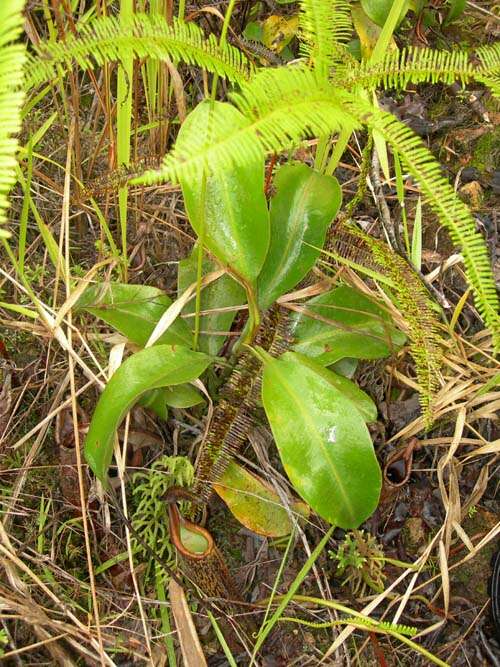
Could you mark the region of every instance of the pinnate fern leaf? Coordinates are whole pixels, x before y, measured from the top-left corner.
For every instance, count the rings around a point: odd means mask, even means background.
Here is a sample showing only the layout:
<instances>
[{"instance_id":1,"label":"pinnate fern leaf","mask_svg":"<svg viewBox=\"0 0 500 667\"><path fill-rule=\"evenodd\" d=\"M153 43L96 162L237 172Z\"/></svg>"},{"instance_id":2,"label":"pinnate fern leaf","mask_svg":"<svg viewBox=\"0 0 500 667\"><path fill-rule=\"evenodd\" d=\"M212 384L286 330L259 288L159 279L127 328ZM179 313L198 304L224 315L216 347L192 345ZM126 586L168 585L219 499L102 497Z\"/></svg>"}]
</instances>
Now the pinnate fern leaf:
<instances>
[{"instance_id":1,"label":"pinnate fern leaf","mask_svg":"<svg viewBox=\"0 0 500 667\"><path fill-rule=\"evenodd\" d=\"M341 45L351 39L352 25L350 10L350 4L348 0L331 0L327 3L323 0L301 0L300 5L299 23L302 55L306 57L317 72L326 75L331 66L335 63L338 55L343 52Z\"/></svg>"},{"instance_id":2,"label":"pinnate fern leaf","mask_svg":"<svg viewBox=\"0 0 500 667\"><path fill-rule=\"evenodd\" d=\"M409 83L442 82L450 85L458 81L465 84L472 80L482 81L496 92L494 82L500 71L500 44L479 48L474 54L480 62L475 64L469 52L462 50L445 51L428 48L411 47L400 50L388 51L383 61L374 64L369 61L363 61L353 67L352 63L340 66L336 70L333 83L337 82L349 89L382 87L386 89L395 88L405 88Z\"/></svg>"},{"instance_id":3,"label":"pinnate fern leaf","mask_svg":"<svg viewBox=\"0 0 500 667\"><path fill-rule=\"evenodd\" d=\"M242 113L247 121L237 130L227 133L218 140L206 145L204 137L193 135L184 144L182 153L175 148L165 158L160 170L151 170L131 180L132 184L149 184L169 180L176 182L184 178L197 179L204 168L211 171L229 169L255 158L263 150L267 152L277 152L297 145L305 138L329 133L348 126L360 126L335 101L331 86L305 67L297 67L262 70L249 82L242 85L241 91L230 96L234 104Z\"/></svg>"},{"instance_id":4,"label":"pinnate fern leaf","mask_svg":"<svg viewBox=\"0 0 500 667\"><path fill-rule=\"evenodd\" d=\"M376 87L391 88L405 88L408 83L435 82L441 81L450 85L459 79L463 84L468 81L471 76L473 68L465 51L444 51L427 48L410 47L401 50L387 51L385 59L375 64L365 59L356 67L342 67L336 74L336 78L342 81L350 88L357 86L364 88Z\"/></svg>"},{"instance_id":5,"label":"pinnate fern leaf","mask_svg":"<svg viewBox=\"0 0 500 667\"><path fill-rule=\"evenodd\" d=\"M365 625L369 628L372 628L381 632L394 633L405 636L412 637L416 635L418 631L416 627L402 624L395 624L390 622L374 620L368 617L364 618L358 615L351 618L346 619L342 622L357 624L358 625Z\"/></svg>"},{"instance_id":6,"label":"pinnate fern leaf","mask_svg":"<svg viewBox=\"0 0 500 667\"><path fill-rule=\"evenodd\" d=\"M69 34L64 42L45 41L40 44L35 54L31 56L28 62L26 88L30 88L52 79L57 75L57 67L62 66L69 70L73 61L84 70L91 69L104 63L128 58L173 59L196 65L235 82L243 80L250 75L251 66L245 56L237 49L230 45L219 45L216 36L212 34L206 39L198 25L175 20L170 25L161 15L134 14L130 20L121 20L116 17L100 17L79 27L76 35Z\"/></svg>"},{"instance_id":7,"label":"pinnate fern leaf","mask_svg":"<svg viewBox=\"0 0 500 667\"><path fill-rule=\"evenodd\" d=\"M415 365L423 416L426 426L431 426L433 419L433 403L437 392L441 385L440 381L444 342L440 334L440 327L433 310L433 303L422 281L409 264L389 246L384 242L365 233L355 225L339 220L332 228L331 238L327 252L331 251L334 256L339 256L376 270L391 279L391 293L404 319L410 344L410 349Z\"/></svg>"},{"instance_id":8,"label":"pinnate fern leaf","mask_svg":"<svg viewBox=\"0 0 500 667\"><path fill-rule=\"evenodd\" d=\"M350 100L346 100L346 106L372 130L377 129L396 152L400 155L409 172L417 182L428 204L448 231L452 240L460 249L463 256L468 280L474 293L476 307L492 333L495 349L500 349L500 325L499 304L489 256L483 237L476 231L474 220L468 208L457 196L448 182L441 174L441 167L419 138L411 130L388 113L372 108L358 97L352 96Z\"/></svg>"},{"instance_id":9,"label":"pinnate fern leaf","mask_svg":"<svg viewBox=\"0 0 500 667\"><path fill-rule=\"evenodd\" d=\"M496 42L490 45L480 47L474 51L482 66L478 70L478 75L476 78L481 81L491 89L496 98L500 98L500 42Z\"/></svg>"},{"instance_id":10,"label":"pinnate fern leaf","mask_svg":"<svg viewBox=\"0 0 500 667\"><path fill-rule=\"evenodd\" d=\"M480 61L483 69L497 75L500 74L500 42L496 42L490 45L480 47L475 50L475 53Z\"/></svg>"},{"instance_id":11,"label":"pinnate fern leaf","mask_svg":"<svg viewBox=\"0 0 500 667\"><path fill-rule=\"evenodd\" d=\"M19 131L21 126L20 110L24 99L22 88L24 62L26 57L24 45L15 41L21 33L23 22L22 12L24 5L24 0L11 0L0 3L0 225L6 221L6 210L8 206L8 194L15 181L16 154L18 142L15 136Z\"/></svg>"}]
</instances>

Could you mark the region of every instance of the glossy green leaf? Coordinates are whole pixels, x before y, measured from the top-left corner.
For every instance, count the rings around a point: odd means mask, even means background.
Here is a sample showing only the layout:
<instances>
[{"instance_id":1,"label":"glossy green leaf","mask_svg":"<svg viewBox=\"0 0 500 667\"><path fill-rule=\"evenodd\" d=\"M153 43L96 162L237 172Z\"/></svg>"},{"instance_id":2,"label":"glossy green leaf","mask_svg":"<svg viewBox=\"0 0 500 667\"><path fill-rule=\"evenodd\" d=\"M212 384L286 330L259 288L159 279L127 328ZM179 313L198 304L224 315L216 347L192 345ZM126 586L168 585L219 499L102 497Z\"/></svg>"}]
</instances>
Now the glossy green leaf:
<instances>
[{"instance_id":1,"label":"glossy green leaf","mask_svg":"<svg viewBox=\"0 0 500 667\"><path fill-rule=\"evenodd\" d=\"M171 407L176 408L189 408L204 402L204 398L196 388L190 384L178 384L180 385L165 387L164 389L166 404Z\"/></svg>"},{"instance_id":2,"label":"glossy green leaf","mask_svg":"<svg viewBox=\"0 0 500 667\"><path fill-rule=\"evenodd\" d=\"M359 363L358 359L346 357L331 365L331 370L340 375L349 379L353 378L357 369Z\"/></svg>"},{"instance_id":3,"label":"glossy green leaf","mask_svg":"<svg viewBox=\"0 0 500 667\"><path fill-rule=\"evenodd\" d=\"M446 25L452 22L462 14L465 9L467 3L466 0L448 0L449 9L445 21Z\"/></svg>"},{"instance_id":4,"label":"glossy green leaf","mask_svg":"<svg viewBox=\"0 0 500 667\"><path fill-rule=\"evenodd\" d=\"M155 413L161 419L166 421L168 417L168 407L164 388L159 388L148 391L141 396L138 401L138 405L148 409Z\"/></svg>"},{"instance_id":5,"label":"glossy green leaf","mask_svg":"<svg viewBox=\"0 0 500 667\"><path fill-rule=\"evenodd\" d=\"M151 286L114 283L103 283L88 288L77 303L78 309L83 309L104 321L131 341L141 346L145 345L160 318L173 301L161 290ZM188 347L192 346L192 334L186 323L178 317L156 343L158 344L183 345Z\"/></svg>"},{"instance_id":6,"label":"glossy green leaf","mask_svg":"<svg viewBox=\"0 0 500 667\"><path fill-rule=\"evenodd\" d=\"M393 4L393 0L361 0L361 5L364 11L371 21L382 27L386 20ZM398 23L402 21L410 6L410 2L406 2L401 12Z\"/></svg>"},{"instance_id":7,"label":"glossy green leaf","mask_svg":"<svg viewBox=\"0 0 500 667\"><path fill-rule=\"evenodd\" d=\"M222 498L238 521L250 530L258 534L273 537L279 537L290 534L292 527L292 522L277 493L262 479L231 461L217 484L214 484L214 490ZM304 517L308 517L308 506L299 501L291 504L291 510Z\"/></svg>"},{"instance_id":8,"label":"glossy green leaf","mask_svg":"<svg viewBox=\"0 0 500 667\"><path fill-rule=\"evenodd\" d=\"M359 38L361 55L365 60L369 59L381 34L382 28L370 18L359 4L353 5L351 10L354 28Z\"/></svg>"},{"instance_id":9,"label":"glossy green leaf","mask_svg":"<svg viewBox=\"0 0 500 667\"><path fill-rule=\"evenodd\" d=\"M207 248L219 261L248 282L252 284L262 268L269 246L269 216L264 191L264 153L229 170L211 172L205 177L181 179L181 186L190 223L198 235L204 224L205 233L204 243ZM246 125L247 121L235 107L221 102L203 101L190 113L181 127L176 144L176 155L182 155L185 146L191 146L195 135L200 137L200 146L215 143L235 130Z\"/></svg>"},{"instance_id":10,"label":"glossy green leaf","mask_svg":"<svg viewBox=\"0 0 500 667\"><path fill-rule=\"evenodd\" d=\"M168 407L179 408L189 408L204 402L203 396L190 384L185 383L174 386L163 387L146 392L139 400L138 404L153 411L158 416L165 421L168 416Z\"/></svg>"},{"instance_id":11,"label":"glossy green leaf","mask_svg":"<svg viewBox=\"0 0 500 667\"><path fill-rule=\"evenodd\" d=\"M358 387L354 382L330 369L321 366L310 358L295 352L295 357L300 360L303 365L312 369L328 382L346 398L350 400L367 423L376 421L377 417L377 408L371 397Z\"/></svg>"},{"instance_id":12,"label":"glossy green leaf","mask_svg":"<svg viewBox=\"0 0 500 667\"><path fill-rule=\"evenodd\" d=\"M261 307L267 308L279 297L295 287L306 275L315 263L324 244L327 229L339 210L342 199L341 187L335 177L320 174L304 164L289 164L280 168L275 179L276 193L272 199L270 207L271 237L269 249L265 263L258 279L258 296Z\"/></svg>"},{"instance_id":13,"label":"glossy green leaf","mask_svg":"<svg viewBox=\"0 0 500 667\"><path fill-rule=\"evenodd\" d=\"M332 364L345 357L364 359L376 359L388 356L405 343L405 335L395 328L388 313L374 301L358 291L345 284L304 303L304 307L311 313L295 313L292 317L292 329L295 342L293 349L313 358L319 363L326 366Z\"/></svg>"},{"instance_id":14,"label":"glossy green leaf","mask_svg":"<svg viewBox=\"0 0 500 667\"><path fill-rule=\"evenodd\" d=\"M215 355L219 352L227 337L226 333L229 332L237 311L224 309L239 306L246 303L245 290L230 275L226 274L203 288L201 294L201 311L220 311L200 316L200 326L199 349L209 354ZM197 248L196 246L190 256L178 263L178 292L180 296L197 278ZM203 274L205 275L217 269L215 263L206 257L203 262ZM184 316L195 312L195 302L193 298L186 306L183 311ZM193 316L184 320L194 329L195 320Z\"/></svg>"},{"instance_id":15,"label":"glossy green leaf","mask_svg":"<svg viewBox=\"0 0 500 667\"><path fill-rule=\"evenodd\" d=\"M262 42L262 26L259 22L251 21L247 23L243 32L243 35L246 40L257 42Z\"/></svg>"},{"instance_id":16,"label":"glossy green leaf","mask_svg":"<svg viewBox=\"0 0 500 667\"><path fill-rule=\"evenodd\" d=\"M211 362L212 358L202 353L194 352L185 347L179 346L158 345L140 351L125 360L108 382L96 406L85 442L85 457L97 477L104 483L112 456L114 435L125 415L144 393L150 390L165 386L182 384L198 378Z\"/></svg>"},{"instance_id":17,"label":"glossy green leaf","mask_svg":"<svg viewBox=\"0 0 500 667\"><path fill-rule=\"evenodd\" d=\"M311 361L306 364L292 351L277 359L261 351L264 361L262 394L264 406L283 465L292 484L301 497L324 519L345 529L357 527L372 514L378 503L381 486L381 473L367 428L361 415L351 401L323 376L322 369Z\"/></svg>"}]
</instances>

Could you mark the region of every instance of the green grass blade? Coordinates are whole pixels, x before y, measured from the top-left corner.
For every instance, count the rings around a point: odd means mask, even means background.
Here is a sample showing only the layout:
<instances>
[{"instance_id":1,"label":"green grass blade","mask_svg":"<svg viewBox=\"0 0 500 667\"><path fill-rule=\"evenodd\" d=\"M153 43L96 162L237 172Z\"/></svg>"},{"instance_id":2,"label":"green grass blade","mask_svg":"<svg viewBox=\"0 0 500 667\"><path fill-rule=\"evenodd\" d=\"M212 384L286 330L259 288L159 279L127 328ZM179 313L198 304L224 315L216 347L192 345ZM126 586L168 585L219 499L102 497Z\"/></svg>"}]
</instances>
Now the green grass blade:
<instances>
[{"instance_id":1,"label":"green grass blade","mask_svg":"<svg viewBox=\"0 0 500 667\"><path fill-rule=\"evenodd\" d=\"M256 654L275 625L307 575L328 542L335 529L335 526L331 526L305 563L299 572L281 601L278 607L266 625L262 628L255 645L250 666L254 664Z\"/></svg>"}]
</instances>

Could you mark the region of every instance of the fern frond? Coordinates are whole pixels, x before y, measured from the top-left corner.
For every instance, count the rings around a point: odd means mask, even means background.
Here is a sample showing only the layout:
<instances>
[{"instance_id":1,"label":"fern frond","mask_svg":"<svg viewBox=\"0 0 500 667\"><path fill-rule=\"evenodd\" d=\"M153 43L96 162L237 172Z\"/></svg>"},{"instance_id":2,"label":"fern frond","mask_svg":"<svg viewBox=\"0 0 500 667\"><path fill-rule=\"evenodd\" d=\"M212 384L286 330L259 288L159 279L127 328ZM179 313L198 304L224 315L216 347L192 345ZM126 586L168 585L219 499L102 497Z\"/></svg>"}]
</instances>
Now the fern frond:
<instances>
[{"instance_id":1,"label":"fern frond","mask_svg":"<svg viewBox=\"0 0 500 667\"><path fill-rule=\"evenodd\" d=\"M382 87L387 89L398 88L405 88L408 83L439 82L451 84L458 80L465 84L473 75L473 67L470 63L467 52L458 50L452 51L445 51L428 48L409 47L401 50L389 50L382 61L374 64L367 60L362 61L357 67L339 67L334 78L349 88L373 88Z\"/></svg>"},{"instance_id":2,"label":"fern frond","mask_svg":"<svg viewBox=\"0 0 500 667\"><path fill-rule=\"evenodd\" d=\"M493 75L500 74L500 41L490 45L478 47L474 52L480 61L484 71Z\"/></svg>"},{"instance_id":3,"label":"fern frond","mask_svg":"<svg viewBox=\"0 0 500 667\"><path fill-rule=\"evenodd\" d=\"M262 150L266 152L277 152L298 145L304 138L330 133L344 127L355 127L360 125L335 102L335 92L327 82L319 79L314 73L302 66L262 70L247 83L242 85L241 92L230 96L235 105L242 114L241 127L225 135L218 141L206 144L205 137L192 135L182 152L175 149L165 157L162 168L156 171L148 171L140 177L131 179L131 184L149 184L170 180L177 182L182 178L196 179L204 169L213 170L230 169L260 155ZM223 122L223 106L219 105L221 118Z\"/></svg>"},{"instance_id":4,"label":"fern frond","mask_svg":"<svg viewBox=\"0 0 500 667\"><path fill-rule=\"evenodd\" d=\"M426 289L418 276L407 262L382 241L370 236L354 225L339 220L331 230L329 242L326 250L335 256L350 260L368 268L374 269L391 280L391 293L400 310L406 325L411 354L415 363L417 381L420 388L420 401L426 426L430 426L433 420L432 409L433 400L440 387L440 373L444 343L439 332L439 325L433 312L433 303Z\"/></svg>"},{"instance_id":5,"label":"fern frond","mask_svg":"<svg viewBox=\"0 0 500 667\"><path fill-rule=\"evenodd\" d=\"M495 98L500 99L500 75L496 76L485 75L481 73L478 73L475 78L489 88Z\"/></svg>"},{"instance_id":6,"label":"fern frond","mask_svg":"<svg viewBox=\"0 0 500 667\"><path fill-rule=\"evenodd\" d=\"M223 136L220 141L205 145L204 137L193 136L181 154L175 150L166 156L162 169L156 172L148 172L131 183L152 183L170 179L198 178L202 170L229 169L252 158L260 151L275 152L297 145L306 137L321 136L336 131L341 127L353 129L362 124L372 130L377 129L392 148L399 153L410 173L418 182L427 202L463 253L468 279L473 289L478 310L491 330L496 348L500 348L500 321L497 295L484 239L475 230L475 223L468 209L456 195L449 183L442 177L440 165L418 137L405 125L389 114L374 108L358 96L332 86L303 67L264 70L242 86L241 93L231 95L232 100L242 114L241 126Z\"/></svg>"},{"instance_id":7,"label":"fern frond","mask_svg":"<svg viewBox=\"0 0 500 667\"><path fill-rule=\"evenodd\" d=\"M475 53L481 63L481 67L477 69L477 74L476 78L491 89L495 97L500 98L500 42L496 42L491 45L480 47L476 49Z\"/></svg>"},{"instance_id":8,"label":"fern frond","mask_svg":"<svg viewBox=\"0 0 500 667\"><path fill-rule=\"evenodd\" d=\"M342 623L361 625L365 626L381 632L394 633L405 636L412 637L416 635L418 631L417 627L400 624L396 624L385 621L379 621L368 618L363 618L361 615L350 618L342 619Z\"/></svg>"},{"instance_id":9,"label":"fern frond","mask_svg":"<svg viewBox=\"0 0 500 667\"><path fill-rule=\"evenodd\" d=\"M388 143L401 157L411 175L417 182L428 204L448 231L453 242L460 247L464 260L468 280L473 290L477 309L492 333L495 349L500 349L500 327L499 304L487 248L483 237L476 231L474 220L468 208L456 195L453 189L441 174L441 169L439 164L417 136L405 125L388 113L373 108L358 97L351 96L350 100L345 99L345 106L370 129L379 131Z\"/></svg>"},{"instance_id":10,"label":"fern frond","mask_svg":"<svg viewBox=\"0 0 500 667\"><path fill-rule=\"evenodd\" d=\"M417 634L418 630L415 626L411 626L402 624L395 624L390 622L382 621L377 624L377 629L393 632L405 636L412 637Z\"/></svg>"},{"instance_id":11,"label":"fern frond","mask_svg":"<svg viewBox=\"0 0 500 667\"><path fill-rule=\"evenodd\" d=\"M27 68L27 89L54 78L57 74L57 67L61 65L69 70L73 61L84 70L91 69L104 63L128 58L173 59L196 65L235 82L240 82L250 75L252 68L245 56L236 48L228 44L221 46L213 33L206 39L200 28L193 23L185 23L174 19L171 25L160 15L135 14L130 20L123 21L116 17L100 17L78 28L77 35L68 35L64 42L47 41L38 46L37 53L30 57Z\"/></svg>"},{"instance_id":12,"label":"fern frond","mask_svg":"<svg viewBox=\"0 0 500 667\"><path fill-rule=\"evenodd\" d=\"M500 47L496 44L476 50L476 54L480 61L480 66L473 63L468 52L464 50L445 51L428 48L411 47L400 50L388 51L383 61L375 64L365 60L353 67L352 64L339 66L332 81L350 89L360 88L364 89L382 87L386 89L397 88L405 88L409 83L440 82L450 85L458 81L464 84L474 79L485 83L491 87L500 69Z\"/></svg>"},{"instance_id":13,"label":"fern frond","mask_svg":"<svg viewBox=\"0 0 500 667\"><path fill-rule=\"evenodd\" d=\"M300 4L299 25L301 44L301 54L306 57L315 70L323 76L327 75L329 70L336 60L336 57L342 49L341 45L351 39L352 25L349 0L301 0Z\"/></svg>"},{"instance_id":14,"label":"fern frond","mask_svg":"<svg viewBox=\"0 0 500 667\"><path fill-rule=\"evenodd\" d=\"M8 194L16 179L15 172L18 143L16 136L21 127L20 111L24 97L21 87L23 79L23 69L26 57L24 44L14 42L21 33L23 22L22 11L24 7L24 0L12 0L0 4L0 225L6 221L6 210L9 204L8 199Z\"/></svg>"},{"instance_id":15,"label":"fern frond","mask_svg":"<svg viewBox=\"0 0 500 667\"><path fill-rule=\"evenodd\" d=\"M476 78L482 82L491 89L495 97L500 98L500 41L487 46L480 47L475 50L475 54L482 66L477 68L477 73Z\"/></svg>"}]
</instances>

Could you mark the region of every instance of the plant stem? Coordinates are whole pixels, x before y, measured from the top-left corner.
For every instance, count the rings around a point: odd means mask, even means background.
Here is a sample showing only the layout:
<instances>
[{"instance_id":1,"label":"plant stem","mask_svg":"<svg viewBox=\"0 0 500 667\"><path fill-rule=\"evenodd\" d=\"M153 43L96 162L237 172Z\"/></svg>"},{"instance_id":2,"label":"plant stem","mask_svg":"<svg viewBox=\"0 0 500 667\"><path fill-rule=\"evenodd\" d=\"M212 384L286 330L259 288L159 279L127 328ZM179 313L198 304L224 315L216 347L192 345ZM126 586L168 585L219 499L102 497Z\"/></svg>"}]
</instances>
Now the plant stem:
<instances>
[{"instance_id":1,"label":"plant stem","mask_svg":"<svg viewBox=\"0 0 500 667\"><path fill-rule=\"evenodd\" d=\"M117 157L118 167L130 165L130 143L132 108L132 93L133 59L129 57L123 57L118 69L117 98ZM122 265L123 280L127 281L128 268L127 247L127 213L128 187L119 187L119 214L122 248ZM120 21L130 20L133 14L133 0L121 0L120 7Z\"/></svg>"},{"instance_id":2,"label":"plant stem","mask_svg":"<svg viewBox=\"0 0 500 667\"><path fill-rule=\"evenodd\" d=\"M247 334L242 341L242 343L251 343L255 335L255 333L260 323L260 312L255 292L252 286L247 283L243 283L246 291L248 305L249 319L249 326Z\"/></svg>"},{"instance_id":3,"label":"plant stem","mask_svg":"<svg viewBox=\"0 0 500 667\"><path fill-rule=\"evenodd\" d=\"M164 638L168 660L169 667L176 667L176 658L172 635L172 628L169 615L169 608L165 605L160 605L160 614L162 630L164 634ZM155 584L158 600L165 603L167 599L161 573L161 566L155 561Z\"/></svg>"},{"instance_id":4,"label":"plant stem","mask_svg":"<svg viewBox=\"0 0 500 667\"><path fill-rule=\"evenodd\" d=\"M340 132L333 152L329 162L324 171L325 175L332 175L338 164L347 146L353 130L349 127L344 127Z\"/></svg>"},{"instance_id":5,"label":"plant stem","mask_svg":"<svg viewBox=\"0 0 500 667\"><path fill-rule=\"evenodd\" d=\"M200 197L201 199L201 210L200 228L198 238L199 240L197 258L197 279L195 303L195 321L194 330L193 349L197 351L200 331L201 294L201 287L203 267L203 262L205 235L206 228L205 221L206 221L205 210L207 176L204 170L202 177L202 184Z\"/></svg>"},{"instance_id":6,"label":"plant stem","mask_svg":"<svg viewBox=\"0 0 500 667\"><path fill-rule=\"evenodd\" d=\"M226 43L226 39L231 17L237 0L230 0L228 7L226 11L219 41L219 45L222 46ZM218 80L218 75L215 73L213 78L211 94L211 99L214 100L216 95Z\"/></svg>"},{"instance_id":7,"label":"plant stem","mask_svg":"<svg viewBox=\"0 0 500 667\"><path fill-rule=\"evenodd\" d=\"M390 41L399 21L399 18L405 5L407 5L408 0L394 0L377 42L372 53L370 60L372 64L382 61L389 47Z\"/></svg>"}]
</instances>

